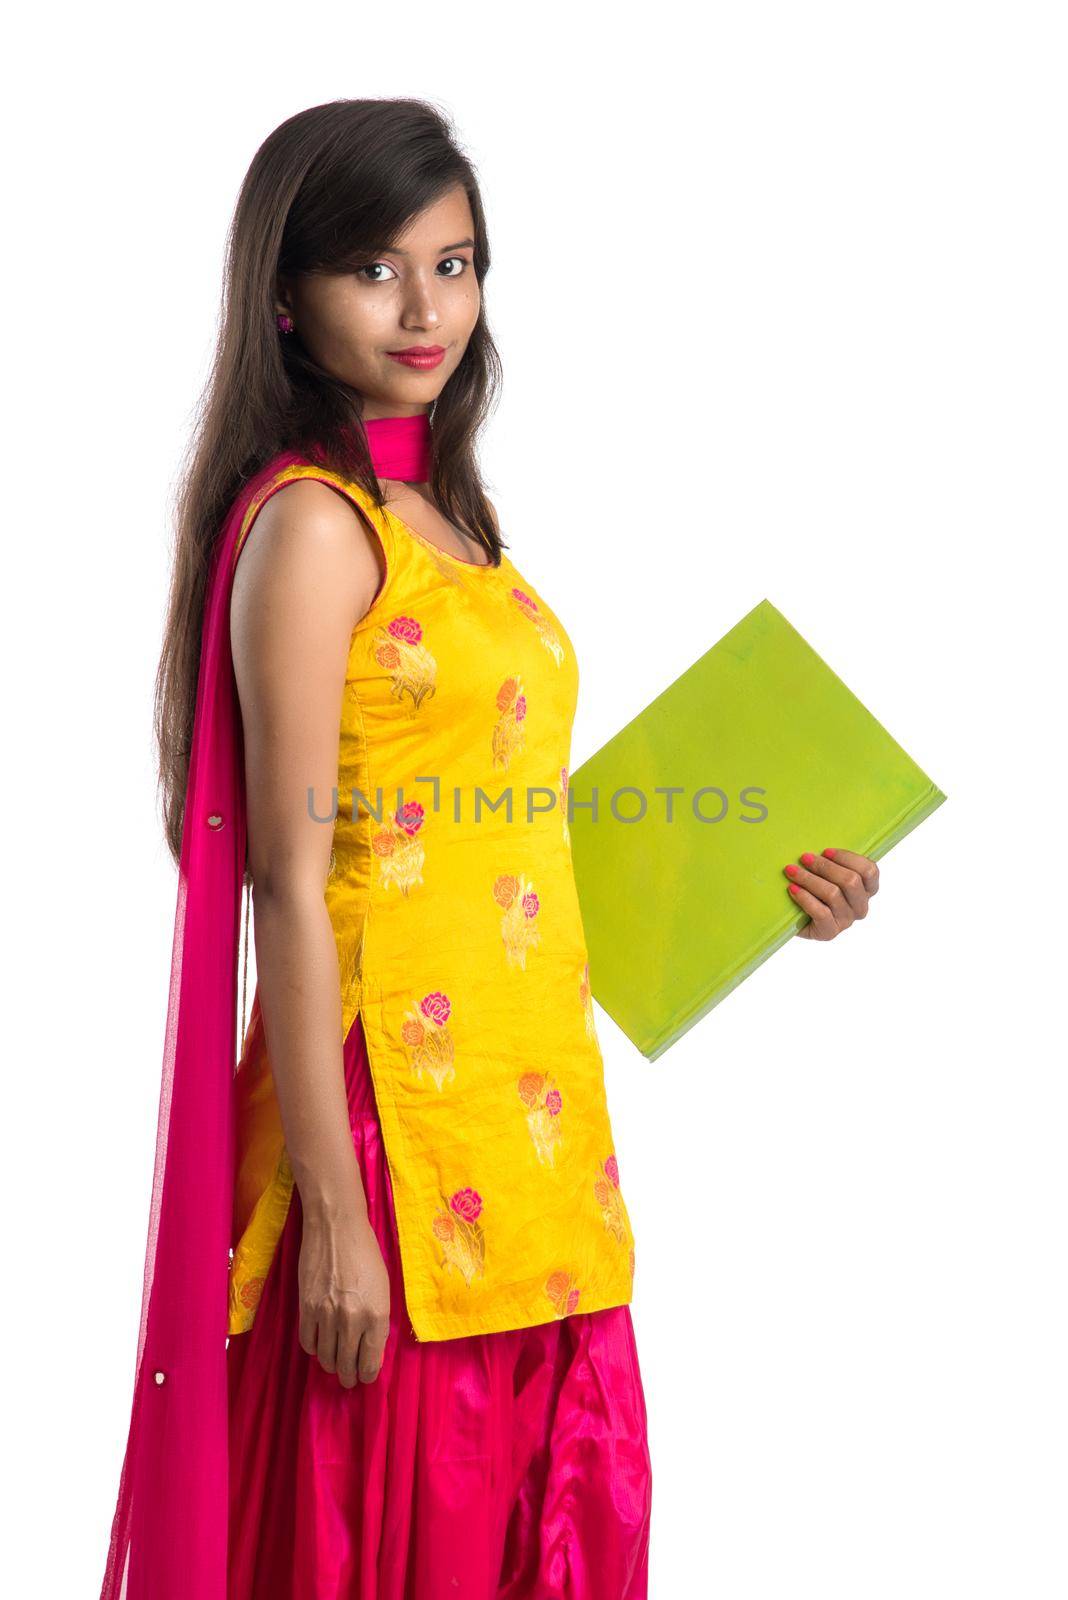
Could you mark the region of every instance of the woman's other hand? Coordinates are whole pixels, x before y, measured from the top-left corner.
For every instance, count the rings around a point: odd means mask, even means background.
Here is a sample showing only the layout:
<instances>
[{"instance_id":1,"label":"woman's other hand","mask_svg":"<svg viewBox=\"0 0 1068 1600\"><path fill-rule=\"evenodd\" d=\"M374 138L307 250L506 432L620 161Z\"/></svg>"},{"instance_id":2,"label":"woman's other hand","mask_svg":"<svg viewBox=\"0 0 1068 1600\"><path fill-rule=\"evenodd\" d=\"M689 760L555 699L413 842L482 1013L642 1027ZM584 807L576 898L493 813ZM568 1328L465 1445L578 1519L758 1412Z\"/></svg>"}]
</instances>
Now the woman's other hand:
<instances>
[{"instance_id":1,"label":"woman's other hand","mask_svg":"<svg viewBox=\"0 0 1068 1600\"><path fill-rule=\"evenodd\" d=\"M357 1382L370 1383L376 1379L381 1368L390 1325L390 1285L388 1271L372 1227L365 1214L339 1214L314 1206L303 1211L303 1236L299 1262L300 1344L307 1354L317 1357L325 1372L335 1373L343 1387L354 1388Z\"/></svg>"},{"instance_id":2,"label":"woman's other hand","mask_svg":"<svg viewBox=\"0 0 1068 1600\"><path fill-rule=\"evenodd\" d=\"M879 869L874 860L840 848L827 848L818 856L806 851L799 857L800 865L789 863L782 870L790 880L788 891L792 900L809 915L810 920L797 929L797 936L822 941L829 941L867 914L870 899L879 889Z\"/></svg>"}]
</instances>

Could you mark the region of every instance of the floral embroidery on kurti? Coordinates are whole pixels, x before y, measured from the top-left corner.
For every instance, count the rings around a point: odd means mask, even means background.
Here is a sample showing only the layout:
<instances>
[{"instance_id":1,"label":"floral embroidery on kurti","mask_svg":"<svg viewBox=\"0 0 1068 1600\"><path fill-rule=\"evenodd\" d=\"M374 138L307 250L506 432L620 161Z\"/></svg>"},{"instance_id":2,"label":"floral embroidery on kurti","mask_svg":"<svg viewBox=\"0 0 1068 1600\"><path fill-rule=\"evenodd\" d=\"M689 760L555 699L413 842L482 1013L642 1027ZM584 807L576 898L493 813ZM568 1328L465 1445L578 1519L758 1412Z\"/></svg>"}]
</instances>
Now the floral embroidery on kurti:
<instances>
[{"instance_id":1,"label":"floral embroidery on kurti","mask_svg":"<svg viewBox=\"0 0 1068 1600\"><path fill-rule=\"evenodd\" d=\"M379 862L380 881L385 889L394 883L406 897L413 886L423 883L422 870L425 859L425 851L419 836L425 820L425 809L419 801L409 800L372 836L372 848Z\"/></svg>"},{"instance_id":2,"label":"floral embroidery on kurti","mask_svg":"<svg viewBox=\"0 0 1068 1600\"><path fill-rule=\"evenodd\" d=\"M526 1110L527 1124L539 1161L553 1166L556 1148L562 1138L562 1124L560 1115L563 1103L562 1095L549 1074L525 1073L518 1081L518 1095Z\"/></svg>"},{"instance_id":3,"label":"floral embroidery on kurti","mask_svg":"<svg viewBox=\"0 0 1068 1600\"><path fill-rule=\"evenodd\" d=\"M570 833L568 821L568 767L561 767L561 775L558 793L562 819L562 833L565 844L570 842Z\"/></svg>"},{"instance_id":4,"label":"floral embroidery on kurti","mask_svg":"<svg viewBox=\"0 0 1068 1600\"><path fill-rule=\"evenodd\" d=\"M558 1317L563 1317L576 1311L579 1303L581 1290L576 1286L573 1274L560 1270L551 1274L545 1285L545 1292L553 1306Z\"/></svg>"},{"instance_id":5,"label":"floral embroidery on kurti","mask_svg":"<svg viewBox=\"0 0 1068 1600\"><path fill-rule=\"evenodd\" d=\"M600 1164L601 1174L594 1182L594 1195L601 1208L605 1228L622 1243L626 1242L627 1236L626 1217L619 1185L618 1162L613 1154Z\"/></svg>"},{"instance_id":6,"label":"floral embroidery on kurti","mask_svg":"<svg viewBox=\"0 0 1068 1600\"><path fill-rule=\"evenodd\" d=\"M265 1281L263 1275L247 1279L241 1286L238 1295L241 1305L247 1309L254 1310L261 1297Z\"/></svg>"},{"instance_id":7,"label":"floral embroidery on kurti","mask_svg":"<svg viewBox=\"0 0 1068 1600\"><path fill-rule=\"evenodd\" d=\"M558 666L562 663L564 655L564 647L555 629L546 616L542 613L535 600L521 589L513 586L511 593L525 614L537 629L542 642L555 660Z\"/></svg>"},{"instance_id":8,"label":"floral embroidery on kurti","mask_svg":"<svg viewBox=\"0 0 1068 1600\"><path fill-rule=\"evenodd\" d=\"M512 755L523 749L524 743L524 723L527 711L527 700L522 688L521 679L517 676L509 676L497 692L496 703L499 714L492 731L492 745L493 765L507 768Z\"/></svg>"},{"instance_id":9,"label":"floral embroidery on kurti","mask_svg":"<svg viewBox=\"0 0 1068 1600\"><path fill-rule=\"evenodd\" d=\"M423 631L419 622L412 617L401 615L393 618L385 628L378 627L373 651L374 660L392 676L392 694L400 700L406 692L411 696L414 706L417 710L426 696L435 693L437 662L422 641Z\"/></svg>"},{"instance_id":10,"label":"floral embroidery on kurti","mask_svg":"<svg viewBox=\"0 0 1068 1600\"><path fill-rule=\"evenodd\" d=\"M466 1187L455 1192L448 1201L442 1193L442 1205L435 1214L432 1225L433 1231L442 1248L441 1266L446 1269L454 1268L462 1274L469 1286L474 1277L484 1275L486 1250L485 1233L479 1221L483 1206L482 1197L474 1188Z\"/></svg>"},{"instance_id":11,"label":"floral embroidery on kurti","mask_svg":"<svg viewBox=\"0 0 1068 1600\"><path fill-rule=\"evenodd\" d=\"M415 1076L421 1079L424 1070L430 1075L439 1090L456 1075L454 1063L454 1042L447 1026L452 1004L442 991L434 991L408 1009L401 1026L401 1038L407 1049L410 1067Z\"/></svg>"},{"instance_id":12,"label":"floral embroidery on kurti","mask_svg":"<svg viewBox=\"0 0 1068 1600\"><path fill-rule=\"evenodd\" d=\"M584 966L579 985L579 992L584 1011L586 1035L590 1038L596 1040L596 1031L595 1018L592 1000L592 993L589 978L589 966L587 962Z\"/></svg>"},{"instance_id":13,"label":"floral embroidery on kurti","mask_svg":"<svg viewBox=\"0 0 1068 1600\"><path fill-rule=\"evenodd\" d=\"M496 878L493 888L494 898L503 909L501 920L501 935L509 962L525 969L527 949L540 944L540 935L537 924L540 900L530 881L522 875L502 874Z\"/></svg>"}]
</instances>

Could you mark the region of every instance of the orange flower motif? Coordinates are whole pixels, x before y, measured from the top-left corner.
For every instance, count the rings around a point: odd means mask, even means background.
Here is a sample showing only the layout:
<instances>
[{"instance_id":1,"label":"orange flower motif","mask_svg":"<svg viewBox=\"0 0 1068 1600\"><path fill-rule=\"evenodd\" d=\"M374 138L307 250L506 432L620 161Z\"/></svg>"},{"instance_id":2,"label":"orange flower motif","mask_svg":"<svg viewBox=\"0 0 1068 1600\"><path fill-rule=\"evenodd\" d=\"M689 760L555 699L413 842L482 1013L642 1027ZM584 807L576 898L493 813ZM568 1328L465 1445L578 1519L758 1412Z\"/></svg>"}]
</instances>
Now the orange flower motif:
<instances>
[{"instance_id":1,"label":"orange flower motif","mask_svg":"<svg viewBox=\"0 0 1068 1600\"><path fill-rule=\"evenodd\" d=\"M387 670L392 672L399 668L402 660L401 654L397 646L387 639L383 639L375 645L373 653L377 663Z\"/></svg>"},{"instance_id":2,"label":"orange flower motif","mask_svg":"<svg viewBox=\"0 0 1068 1600\"><path fill-rule=\"evenodd\" d=\"M506 908L512 905L519 893L520 880L512 874L501 874L495 881L493 891L494 897L501 906Z\"/></svg>"},{"instance_id":3,"label":"orange flower motif","mask_svg":"<svg viewBox=\"0 0 1068 1600\"><path fill-rule=\"evenodd\" d=\"M401 1025L401 1039L407 1044L414 1046L421 1045L424 1041L427 1031L423 1023L417 1018L409 1016Z\"/></svg>"},{"instance_id":4,"label":"orange flower motif","mask_svg":"<svg viewBox=\"0 0 1068 1600\"><path fill-rule=\"evenodd\" d=\"M536 1105L545 1083L544 1075L533 1073L526 1073L520 1079L518 1085L518 1092L521 1099L528 1106Z\"/></svg>"},{"instance_id":5,"label":"orange flower motif","mask_svg":"<svg viewBox=\"0 0 1068 1600\"><path fill-rule=\"evenodd\" d=\"M263 1276L249 1278L241 1287L239 1291L239 1298L242 1305L247 1309L252 1310L259 1304L265 1281Z\"/></svg>"}]
</instances>

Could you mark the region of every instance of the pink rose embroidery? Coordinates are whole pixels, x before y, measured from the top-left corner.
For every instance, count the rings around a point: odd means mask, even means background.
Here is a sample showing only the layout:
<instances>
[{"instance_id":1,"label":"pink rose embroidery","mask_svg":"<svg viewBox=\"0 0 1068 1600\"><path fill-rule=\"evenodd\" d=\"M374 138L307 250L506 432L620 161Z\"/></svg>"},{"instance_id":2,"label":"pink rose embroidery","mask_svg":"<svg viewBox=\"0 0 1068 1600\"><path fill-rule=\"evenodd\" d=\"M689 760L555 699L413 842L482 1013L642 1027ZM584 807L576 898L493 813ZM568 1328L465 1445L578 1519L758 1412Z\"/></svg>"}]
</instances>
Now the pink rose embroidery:
<instances>
[{"instance_id":1,"label":"pink rose embroidery","mask_svg":"<svg viewBox=\"0 0 1068 1600\"><path fill-rule=\"evenodd\" d=\"M422 826L425 816L425 810L420 802L413 800L408 800L395 815L398 826L409 835L414 835Z\"/></svg>"},{"instance_id":2,"label":"pink rose embroidery","mask_svg":"<svg viewBox=\"0 0 1068 1600\"><path fill-rule=\"evenodd\" d=\"M400 639L409 644L418 644L422 638L422 627L416 619L405 616L397 616L388 625L388 632L395 638Z\"/></svg>"},{"instance_id":3,"label":"pink rose embroidery","mask_svg":"<svg viewBox=\"0 0 1068 1600\"><path fill-rule=\"evenodd\" d=\"M478 1192L472 1188L468 1187L457 1191L451 1196L450 1205L453 1211L464 1220L470 1222L476 1221L481 1214L483 1202Z\"/></svg>"},{"instance_id":4,"label":"pink rose embroidery","mask_svg":"<svg viewBox=\"0 0 1068 1600\"><path fill-rule=\"evenodd\" d=\"M441 1027L447 1022L451 1012L451 1003L448 998L443 992L436 991L424 997L420 1004L420 1009L424 1015Z\"/></svg>"}]
</instances>

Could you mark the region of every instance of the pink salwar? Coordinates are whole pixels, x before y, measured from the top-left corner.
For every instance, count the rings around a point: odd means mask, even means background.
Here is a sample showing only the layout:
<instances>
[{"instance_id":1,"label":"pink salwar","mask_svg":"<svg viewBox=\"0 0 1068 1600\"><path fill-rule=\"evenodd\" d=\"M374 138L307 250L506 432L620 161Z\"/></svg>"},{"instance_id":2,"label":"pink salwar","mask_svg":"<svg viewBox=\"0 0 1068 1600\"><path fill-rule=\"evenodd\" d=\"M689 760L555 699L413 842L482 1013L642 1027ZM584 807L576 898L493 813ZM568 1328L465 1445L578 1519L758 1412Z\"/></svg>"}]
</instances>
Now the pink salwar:
<instances>
[{"instance_id":1,"label":"pink salwar","mask_svg":"<svg viewBox=\"0 0 1068 1600\"><path fill-rule=\"evenodd\" d=\"M230 1337L228 1349L230 1459L228 1600L647 1600L651 1481L645 1404L629 1305L575 1314L537 1326L439 1341L416 1341L406 1313L392 1191L359 1016L345 1041L345 1066L350 1122L371 1222L391 1279L391 1327L381 1371L374 1382L347 1389L299 1345L298 1265L303 1213L296 1188L250 1332Z\"/></svg>"}]
</instances>

